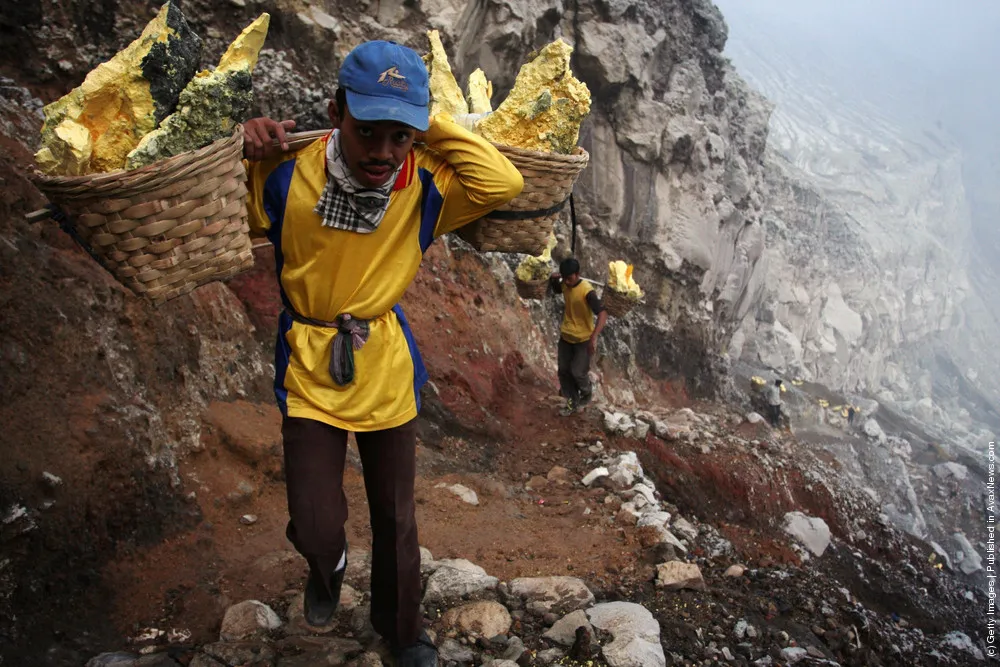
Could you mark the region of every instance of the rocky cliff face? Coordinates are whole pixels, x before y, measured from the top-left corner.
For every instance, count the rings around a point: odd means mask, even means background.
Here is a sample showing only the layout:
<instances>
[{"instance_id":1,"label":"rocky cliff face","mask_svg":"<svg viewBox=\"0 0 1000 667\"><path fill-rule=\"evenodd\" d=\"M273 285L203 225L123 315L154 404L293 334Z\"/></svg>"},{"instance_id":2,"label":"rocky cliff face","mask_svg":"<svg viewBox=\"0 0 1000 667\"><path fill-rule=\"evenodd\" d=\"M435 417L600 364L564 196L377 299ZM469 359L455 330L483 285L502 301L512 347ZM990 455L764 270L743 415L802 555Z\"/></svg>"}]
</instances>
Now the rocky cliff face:
<instances>
[{"instance_id":1,"label":"rocky cliff face","mask_svg":"<svg viewBox=\"0 0 1000 667\"><path fill-rule=\"evenodd\" d=\"M745 359L849 392L865 393L899 407L936 428L935 435L982 446L990 439L982 424L998 427L994 386L982 385L987 395L968 385L971 348L976 350L977 365L995 369L998 359L984 341L993 336L977 284L978 265L963 172L964 156L957 143L945 133L898 117L831 82L845 81L841 67L818 47L775 30L773 25L742 14L743 38L732 41L730 51L754 85L776 102L764 172L769 265L765 305L737 336L732 351Z\"/></svg>"}]
</instances>

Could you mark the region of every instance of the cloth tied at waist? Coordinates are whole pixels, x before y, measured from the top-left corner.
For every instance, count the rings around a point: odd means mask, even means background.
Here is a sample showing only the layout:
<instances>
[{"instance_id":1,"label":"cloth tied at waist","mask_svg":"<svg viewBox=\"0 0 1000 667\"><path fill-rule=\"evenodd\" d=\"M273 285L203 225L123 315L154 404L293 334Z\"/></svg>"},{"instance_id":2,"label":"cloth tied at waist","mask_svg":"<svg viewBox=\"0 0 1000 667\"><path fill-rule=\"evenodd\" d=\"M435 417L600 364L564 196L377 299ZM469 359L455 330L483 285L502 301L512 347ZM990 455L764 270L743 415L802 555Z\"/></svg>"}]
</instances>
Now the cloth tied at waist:
<instances>
[{"instance_id":1,"label":"cloth tied at waist","mask_svg":"<svg viewBox=\"0 0 1000 667\"><path fill-rule=\"evenodd\" d=\"M339 315L334 322L318 320L300 315L286 308L293 320L314 326L337 329L338 333L332 340L330 353L329 372L333 382L339 386L346 386L352 383L355 377L355 369L354 352L361 349L367 341L370 333L369 321L355 318L348 314Z\"/></svg>"}]
</instances>

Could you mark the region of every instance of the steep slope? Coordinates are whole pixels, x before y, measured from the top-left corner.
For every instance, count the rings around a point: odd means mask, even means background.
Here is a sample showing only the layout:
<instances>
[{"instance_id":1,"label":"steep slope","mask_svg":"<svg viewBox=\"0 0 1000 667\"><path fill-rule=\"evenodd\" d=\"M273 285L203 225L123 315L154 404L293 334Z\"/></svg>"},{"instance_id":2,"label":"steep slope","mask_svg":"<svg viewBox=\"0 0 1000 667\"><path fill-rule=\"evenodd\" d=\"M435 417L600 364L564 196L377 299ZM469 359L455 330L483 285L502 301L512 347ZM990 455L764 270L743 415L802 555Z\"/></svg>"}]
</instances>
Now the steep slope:
<instances>
[{"instance_id":1,"label":"steep slope","mask_svg":"<svg viewBox=\"0 0 1000 667\"><path fill-rule=\"evenodd\" d=\"M874 94L856 62L866 56L882 64L877 48L848 60L816 34L816 26L802 25L745 7L734 7L734 20L740 27L727 49L753 84L775 101L766 166L769 252L768 303L755 323L745 325L744 358L851 392L865 392L888 404L894 404L927 423L939 437L981 448L989 438L983 430L1000 427L997 385L985 377L979 382L986 395L974 398L946 387L967 381L969 369L996 369L1000 361L986 340L996 340L995 320L986 313L979 281L982 272L965 188L963 151L948 134L896 109ZM900 82L898 95L911 94Z\"/></svg>"}]
</instances>

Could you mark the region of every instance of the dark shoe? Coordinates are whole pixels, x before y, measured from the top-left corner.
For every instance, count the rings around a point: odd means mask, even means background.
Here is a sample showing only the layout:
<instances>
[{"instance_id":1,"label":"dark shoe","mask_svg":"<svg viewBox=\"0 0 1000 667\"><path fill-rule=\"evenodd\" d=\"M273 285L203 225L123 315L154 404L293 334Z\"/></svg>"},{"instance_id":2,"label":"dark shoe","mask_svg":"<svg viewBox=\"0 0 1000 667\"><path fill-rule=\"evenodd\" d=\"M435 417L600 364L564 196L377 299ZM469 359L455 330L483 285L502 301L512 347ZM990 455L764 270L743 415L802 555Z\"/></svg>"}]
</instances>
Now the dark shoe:
<instances>
[{"instance_id":1,"label":"dark shoe","mask_svg":"<svg viewBox=\"0 0 1000 667\"><path fill-rule=\"evenodd\" d=\"M577 403L577 409L581 409L588 404L589 404L592 398L592 392L587 393L580 393Z\"/></svg>"},{"instance_id":2,"label":"dark shoe","mask_svg":"<svg viewBox=\"0 0 1000 667\"><path fill-rule=\"evenodd\" d=\"M304 599L304 615L308 624L315 627L324 627L330 624L339 606L340 595L346 570L346 548L345 551L344 566L330 576L329 586L323 585L322 576L315 570L311 569L305 590Z\"/></svg>"},{"instance_id":3,"label":"dark shoe","mask_svg":"<svg viewBox=\"0 0 1000 667\"><path fill-rule=\"evenodd\" d=\"M438 651L426 633L422 632L416 643L393 652L393 656L395 659L396 667L438 667Z\"/></svg>"},{"instance_id":4,"label":"dark shoe","mask_svg":"<svg viewBox=\"0 0 1000 667\"><path fill-rule=\"evenodd\" d=\"M567 403L560 411L561 416L567 417L573 414L576 410L576 405L574 399L567 399Z\"/></svg>"}]
</instances>

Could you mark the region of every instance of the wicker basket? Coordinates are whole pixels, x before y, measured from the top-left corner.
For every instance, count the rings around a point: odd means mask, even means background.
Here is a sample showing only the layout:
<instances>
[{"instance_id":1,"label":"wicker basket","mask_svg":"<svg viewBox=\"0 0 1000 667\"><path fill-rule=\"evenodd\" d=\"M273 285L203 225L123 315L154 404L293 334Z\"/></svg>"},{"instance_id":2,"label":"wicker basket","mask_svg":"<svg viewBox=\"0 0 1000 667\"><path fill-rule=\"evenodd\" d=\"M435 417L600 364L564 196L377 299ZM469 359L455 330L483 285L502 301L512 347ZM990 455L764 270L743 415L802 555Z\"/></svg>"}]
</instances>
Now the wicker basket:
<instances>
[{"instance_id":1,"label":"wicker basket","mask_svg":"<svg viewBox=\"0 0 1000 667\"><path fill-rule=\"evenodd\" d=\"M589 154L579 146L572 155L566 155L525 150L513 147L494 144L513 164L524 177L524 188L520 195L493 213L458 230L458 235L478 250L539 255L544 251L553 228L572 191L574 183L589 161Z\"/></svg>"},{"instance_id":2,"label":"wicker basket","mask_svg":"<svg viewBox=\"0 0 1000 667\"><path fill-rule=\"evenodd\" d=\"M69 214L70 233L126 287L158 305L207 282L228 278L251 267L254 261L247 220L245 174L242 162L243 128L238 125L232 136L195 151L188 152L135 170L111 172L78 177L49 177L36 172L34 181L51 202Z\"/></svg>"},{"instance_id":3,"label":"wicker basket","mask_svg":"<svg viewBox=\"0 0 1000 667\"><path fill-rule=\"evenodd\" d=\"M523 281L515 276L515 283L518 295L524 299L532 299L539 300L544 299L548 292L549 283L549 279L545 279L529 281Z\"/></svg>"},{"instance_id":4,"label":"wicker basket","mask_svg":"<svg viewBox=\"0 0 1000 667\"><path fill-rule=\"evenodd\" d=\"M602 298L602 302L609 316L618 317L623 317L629 313L640 301L629 299L623 294L612 289L608 288L603 291Z\"/></svg>"}]
</instances>

